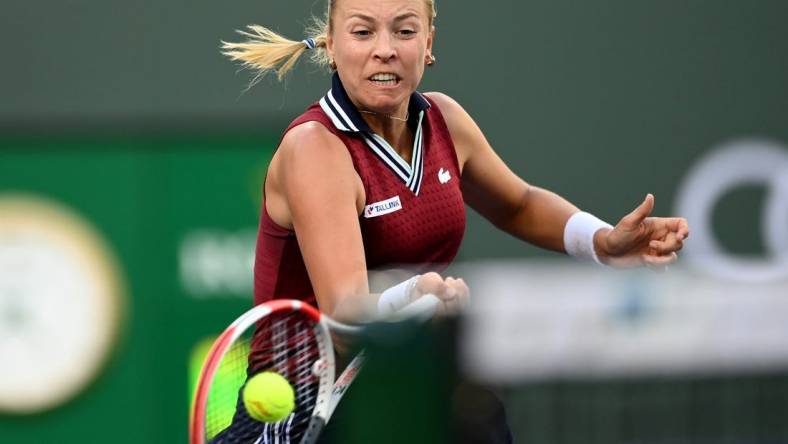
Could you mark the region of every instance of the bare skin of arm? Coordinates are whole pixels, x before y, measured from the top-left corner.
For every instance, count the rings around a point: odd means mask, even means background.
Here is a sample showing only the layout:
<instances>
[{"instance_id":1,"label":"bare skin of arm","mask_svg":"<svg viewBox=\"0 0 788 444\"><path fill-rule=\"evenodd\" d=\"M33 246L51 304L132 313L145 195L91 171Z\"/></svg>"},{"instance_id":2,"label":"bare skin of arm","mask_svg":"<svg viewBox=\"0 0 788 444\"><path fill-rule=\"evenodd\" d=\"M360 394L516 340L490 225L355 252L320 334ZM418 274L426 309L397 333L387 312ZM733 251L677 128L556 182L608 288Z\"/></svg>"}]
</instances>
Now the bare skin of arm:
<instances>
[{"instance_id":1,"label":"bare skin of arm","mask_svg":"<svg viewBox=\"0 0 788 444\"><path fill-rule=\"evenodd\" d=\"M529 184L512 172L494 151L473 119L456 101L441 93L426 94L438 103L446 121L454 142L462 174L463 196L469 205L499 228L523 240L546 249L564 252L563 231L567 221L579 209L563 198L552 192ZM642 265L664 266L675 261L689 232L686 220L679 218L664 218L650 217L654 204L654 197L649 194L641 204L619 222L613 230L601 229L594 236L595 249L601 261L617 267L630 267Z\"/></svg>"},{"instance_id":2,"label":"bare skin of arm","mask_svg":"<svg viewBox=\"0 0 788 444\"><path fill-rule=\"evenodd\" d=\"M361 303L369 293L363 245L358 218L365 198L362 182L354 169L350 155L342 142L319 123L309 122L291 129L285 136L270 165L265 187L267 209L273 221L283 227L295 230L302 255L321 311L339 320L347 321L366 317ZM345 298L358 301L358 304L343 303ZM363 310L357 313L352 308Z\"/></svg>"},{"instance_id":3,"label":"bare skin of arm","mask_svg":"<svg viewBox=\"0 0 788 444\"><path fill-rule=\"evenodd\" d=\"M497 227L523 240L541 247L557 251L563 251L563 227L570 216L580 210L557 194L529 184L512 172L494 151L477 125L459 104L447 96L437 93L429 93L430 98L437 102L445 118L453 139L462 173L462 184L463 196L468 204Z\"/></svg>"}]
</instances>

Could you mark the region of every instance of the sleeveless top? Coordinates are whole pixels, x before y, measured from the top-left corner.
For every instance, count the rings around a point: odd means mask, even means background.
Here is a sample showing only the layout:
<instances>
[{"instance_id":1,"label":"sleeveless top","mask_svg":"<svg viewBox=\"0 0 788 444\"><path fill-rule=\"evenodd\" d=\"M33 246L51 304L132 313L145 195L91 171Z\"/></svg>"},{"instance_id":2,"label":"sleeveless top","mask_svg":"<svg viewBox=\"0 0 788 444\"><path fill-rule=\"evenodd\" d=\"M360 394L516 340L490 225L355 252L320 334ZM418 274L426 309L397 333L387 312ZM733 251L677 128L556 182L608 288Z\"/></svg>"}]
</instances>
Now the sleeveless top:
<instances>
[{"instance_id":1,"label":"sleeveless top","mask_svg":"<svg viewBox=\"0 0 788 444\"><path fill-rule=\"evenodd\" d=\"M460 187L460 172L454 145L443 117L435 103L416 91L410 98L408 124L415 134L412 162L408 165L386 141L371 130L348 97L338 76L334 74L332 88L323 98L290 124L286 131L306 122L319 122L344 143L350 153L354 167L361 179L366 195L365 207L359 219L368 270L406 267L420 272L441 271L455 258L463 236L466 221L464 204ZM256 251L254 271L254 304L278 298L298 299L315 305L314 294L294 231L279 226L270 218L263 201Z\"/></svg>"}]
</instances>

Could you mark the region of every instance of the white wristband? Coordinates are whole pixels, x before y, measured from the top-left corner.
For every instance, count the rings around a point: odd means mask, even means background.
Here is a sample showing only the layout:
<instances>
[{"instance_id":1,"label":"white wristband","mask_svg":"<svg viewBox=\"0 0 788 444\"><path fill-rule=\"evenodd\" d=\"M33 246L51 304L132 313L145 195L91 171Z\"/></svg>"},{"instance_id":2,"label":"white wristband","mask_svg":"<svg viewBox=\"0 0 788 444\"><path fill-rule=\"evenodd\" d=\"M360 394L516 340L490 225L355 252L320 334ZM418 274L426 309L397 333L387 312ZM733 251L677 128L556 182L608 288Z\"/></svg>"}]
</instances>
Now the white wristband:
<instances>
[{"instance_id":1,"label":"white wristband","mask_svg":"<svg viewBox=\"0 0 788 444\"><path fill-rule=\"evenodd\" d=\"M417 275L409 279L392 287L387 289L381 293L378 303L378 314L382 317L386 317L391 315L408 305L411 301L412 294L418 279L421 275Z\"/></svg>"},{"instance_id":2,"label":"white wristband","mask_svg":"<svg viewBox=\"0 0 788 444\"><path fill-rule=\"evenodd\" d=\"M570 217L565 226L563 239L566 253L576 258L586 260L592 260L601 264L594 247L594 236L597 231L604 228L613 228L611 225L586 212L577 212Z\"/></svg>"}]
</instances>

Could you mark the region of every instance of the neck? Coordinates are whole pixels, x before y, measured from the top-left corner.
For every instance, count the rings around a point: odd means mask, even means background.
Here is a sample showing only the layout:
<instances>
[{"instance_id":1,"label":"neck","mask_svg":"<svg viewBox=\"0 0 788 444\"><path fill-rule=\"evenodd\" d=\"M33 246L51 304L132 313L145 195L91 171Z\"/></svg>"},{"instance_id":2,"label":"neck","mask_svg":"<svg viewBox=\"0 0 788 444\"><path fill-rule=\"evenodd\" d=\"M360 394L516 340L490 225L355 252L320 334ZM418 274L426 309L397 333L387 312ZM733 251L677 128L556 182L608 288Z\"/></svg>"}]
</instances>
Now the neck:
<instances>
[{"instance_id":1,"label":"neck","mask_svg":"<svg viewBox=\"0 0 788 444\"><path fill-rule=\"evenodd\" d=\"M355 104L361 115L373 131L385 138L393 132L404 132L407 128L407 121L409 117L409 101L407 100L399 106L396 110L389 112L382 112L366 109L358 104Z\"/></svg>"},{"instance_id":2,"label":"neck","mask_svg":"<svg viewBox=\"0 0 788 444\"><path fill-rule=\"evenodd\" d=\"M404 159L409 162L412 150L413 136L410 132L407 125L408 111L407 102L401 111L396 114L388 114L365 110L358 108L362 117L372 130L387 141L397 152Z\"/></svg>"},{"instance_id":3,"label":"neck","mask_svg":"<svg viewBox=\"0 0 788 444\"><path fill-rule=\"evenodd\" d=\"M362 113L363 117L372 130L386 140L399 152L402 140L407 138L409 134L406 120L392 119L384 115L378 115ZM409 148L407 144L402 148Z\"/></svg>"},{"instance_id":4,"label":"neck","mask_svg":"<svg viewBox=\"0 0 788 444\"><path fill-rule=\"evenodd\" d=\"M406 112L405 117L399 117L395 115L378 113L373 111L363 110L359 110L360 113L369 115L376 116L396 121L407 122L409 117L409 112Z\"/></svg>"},{"instance_id":5,"label":"neck","mask_svg":"<svg viewBox=\"0 0 788 444\"><path fill-rule=\"evenodd\" d=\"M407 113L401 117L393 115L384 114L368 111L360 110L362 117L374 132L389 140L389 137L405 131L407 126Z\"/></svg>"},{"instance_id":6,"label":"neck","mask_svg":"<svg viewBox=\"0 0 788 444\"><path fill-rule=\"evenodd\" d=\"M409 117L409 108L410 100L408 99L401 103L394 109L383 111L368 109L352 97L349 98L362 117L372 130L379 134L383 133L378 129L391 128L401 128L405 126Z\"/></svg>"}]
</instances>

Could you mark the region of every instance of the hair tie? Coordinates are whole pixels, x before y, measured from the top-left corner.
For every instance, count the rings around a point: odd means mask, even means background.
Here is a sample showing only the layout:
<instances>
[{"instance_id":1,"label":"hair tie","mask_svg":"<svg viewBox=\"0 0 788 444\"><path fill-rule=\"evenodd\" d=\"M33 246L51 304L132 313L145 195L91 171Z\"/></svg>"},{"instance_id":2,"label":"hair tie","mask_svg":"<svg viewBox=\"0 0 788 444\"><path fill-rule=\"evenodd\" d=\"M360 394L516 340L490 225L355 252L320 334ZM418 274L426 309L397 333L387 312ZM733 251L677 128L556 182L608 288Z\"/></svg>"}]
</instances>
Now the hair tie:
<instances>
[{"instance_id":1,"label":"hair tie","mask_svg":"<svg viewBox=\"0 0 788 444\"><path fill-rule=\"evenodd\" d=\"M305 45L306 45L308 49L315 49L316 47L316 41L312 38L308 38L302 41Z\"/></svg>"}]
</instances>

